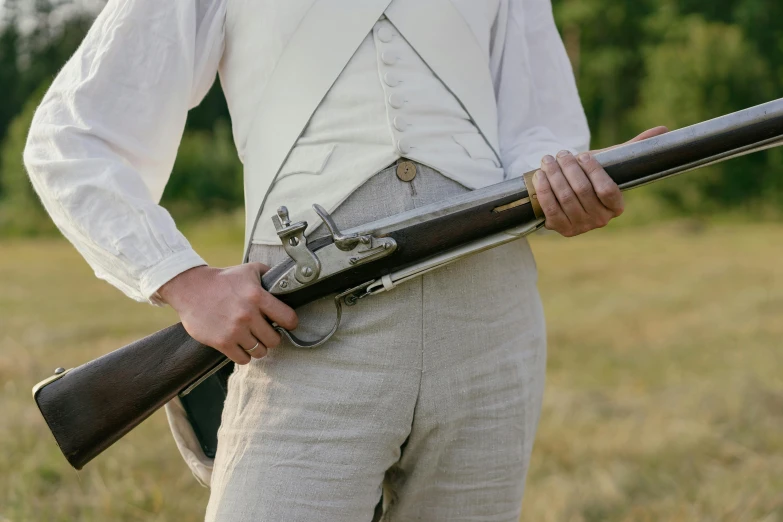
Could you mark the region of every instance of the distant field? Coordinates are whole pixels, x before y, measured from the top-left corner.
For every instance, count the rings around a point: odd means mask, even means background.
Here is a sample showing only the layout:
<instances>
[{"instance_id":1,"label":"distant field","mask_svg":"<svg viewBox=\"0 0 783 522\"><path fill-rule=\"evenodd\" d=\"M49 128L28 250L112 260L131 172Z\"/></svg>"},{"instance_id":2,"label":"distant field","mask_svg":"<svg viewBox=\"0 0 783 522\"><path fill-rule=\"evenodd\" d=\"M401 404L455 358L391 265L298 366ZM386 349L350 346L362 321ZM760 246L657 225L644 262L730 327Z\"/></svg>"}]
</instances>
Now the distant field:
<instances>
[{"instance_id":1,"label":"distant field","mask_svg":"<svg viewBox=\"0 0 783 522\"><path fill-rule=\"evenodd\" d=\"M697 227L672 224L661 228L612 228L568 241L551 235L533 238L549 326L549 366L545 405L529 478L522 519L527 522L668 521L783 521L783 225ZM71 470L58 451L30 397L30 387L58 366L71 367L174 322L173 312L131 302L108 285L97 280L71 247L59 240L0 242L0 522L43 521L201 521L209 492L197 485L179 457L160 412L80 472ZM219 222L190 235L195 246L214 265L236 264L242 241L234 226L227 235Z\"/></svg>"}]
</instances>

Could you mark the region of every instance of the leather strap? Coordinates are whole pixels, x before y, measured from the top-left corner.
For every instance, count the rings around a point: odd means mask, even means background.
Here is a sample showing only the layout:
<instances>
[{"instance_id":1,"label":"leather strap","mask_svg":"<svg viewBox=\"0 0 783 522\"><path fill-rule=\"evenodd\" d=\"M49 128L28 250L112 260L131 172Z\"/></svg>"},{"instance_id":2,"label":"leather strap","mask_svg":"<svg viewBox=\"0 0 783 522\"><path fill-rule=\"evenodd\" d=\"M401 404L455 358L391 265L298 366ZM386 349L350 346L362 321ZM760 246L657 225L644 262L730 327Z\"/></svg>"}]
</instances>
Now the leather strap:
<instances>
[{"instance_id":1,"label":"leather strap","mask_svg":"<svg viewBox=\"0 0 783 522\"><path fill-rule=\"evenodd\" d=\"M463 15L451 0L394 0L385 13L388 18L449 90L453 93L474 122L485 139L497 156L498 162L502 165L499 150L497 106L490 68L490 57L479 43L476 36Z\"/></svg>"},{"instance_id":2,"label":"leather strap","mask_svg":"<svg viewBox=\"0 0 783 522\"><path fill-rule=\"evenodd\" d=\"M246 230L244 261L246 261L252 237L265 202L281 168L320 103L371 29L393 0L315 0L290 39L261 95L245 150L246 190L246 211L255 213L253 225ZM247 181L253 175L260 186L267 185L262 198L253 182ZM328 21L339 20L339 27Z\"/></svg>"}]
</instances>

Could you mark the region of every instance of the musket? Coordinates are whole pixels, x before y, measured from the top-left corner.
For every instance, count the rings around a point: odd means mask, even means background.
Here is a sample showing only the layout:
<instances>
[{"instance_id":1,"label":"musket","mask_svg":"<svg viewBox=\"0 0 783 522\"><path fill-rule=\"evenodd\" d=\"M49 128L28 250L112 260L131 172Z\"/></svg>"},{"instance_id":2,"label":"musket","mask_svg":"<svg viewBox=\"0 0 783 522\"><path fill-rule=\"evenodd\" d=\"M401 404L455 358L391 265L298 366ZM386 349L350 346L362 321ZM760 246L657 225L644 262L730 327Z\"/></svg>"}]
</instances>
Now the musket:
<instances>
[{"instance_id":1,"label":"musket","mask_svg":"<svg viewBox=\"0 0 783 522\"><path fill-rule=\"evenodd\" d=\"M333 294L336 321L330 332L321 339L307 342L277 327L295 347L313 348L324 344L339 327L343 305L351 305L462 258L525 237L545 223L529 174L344 231L343 232L322 207L314 206L330 232L328 236L308 241L305 235L307 222L291 222L284 207L272 219L289 257L262 275L262 287L293 308ZM177 324L68 371L58 367L55 374L35 386L32 394L67 461L78 470L174 397L181 396L184 401L221 368L225 377L227 359L219 352L192 339L181 324ZM783 98L771 102L641 141L595 154L597 160L624 191L717 162L783 144ZM216 406L218 423L221 404Z\"/></svg>"}]
</instances>

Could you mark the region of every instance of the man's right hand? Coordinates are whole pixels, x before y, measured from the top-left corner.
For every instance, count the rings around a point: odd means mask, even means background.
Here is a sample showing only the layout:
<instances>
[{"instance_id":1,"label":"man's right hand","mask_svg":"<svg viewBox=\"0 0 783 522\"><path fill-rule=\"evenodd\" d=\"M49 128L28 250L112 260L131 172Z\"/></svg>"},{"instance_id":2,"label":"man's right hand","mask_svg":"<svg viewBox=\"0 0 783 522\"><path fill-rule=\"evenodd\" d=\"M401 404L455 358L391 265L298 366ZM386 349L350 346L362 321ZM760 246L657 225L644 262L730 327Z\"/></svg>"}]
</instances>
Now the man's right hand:
<instances>
[{"instance_id":1,"label":"man's right hand","mask_svg":"<svg viewBox=\"0 0 783 522\"><path fill-rule=\"evenodd\" d=\"M240 364L249 364L251 357L260 358L267 354L267 349L276 347L280 342L280 336L269 323L274 322L288 330L296 329L298 319L294 310L263 289L260 282L262 275L270 268L260 263L250 263L222 269L204 266L196 267L177 275L158 290L158 295L177 311L186 330L194 339L221 352L234 362ZM251 350L259 343L249 355L245 350Z\"/></svg>"}]
</instances>

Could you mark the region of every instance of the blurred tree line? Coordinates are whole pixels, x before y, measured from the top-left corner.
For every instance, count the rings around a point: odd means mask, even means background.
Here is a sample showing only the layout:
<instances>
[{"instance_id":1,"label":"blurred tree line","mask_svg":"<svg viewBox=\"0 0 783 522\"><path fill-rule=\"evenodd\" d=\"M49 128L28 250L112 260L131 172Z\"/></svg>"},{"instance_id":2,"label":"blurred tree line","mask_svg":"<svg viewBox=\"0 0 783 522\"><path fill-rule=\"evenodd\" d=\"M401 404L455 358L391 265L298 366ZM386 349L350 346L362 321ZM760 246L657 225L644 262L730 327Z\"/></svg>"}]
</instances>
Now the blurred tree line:
<instances>
[{"instance_id":1,"label":"blurred tree line","mask_svg":"<svg viewBox=\"0 0 783 522\"><path fill-rule=\"evenodd\" d=\"M674 129L780 97L783 83L783 31L778 26L783 16L783 1L768 0L553 0L555 15L573 65L596 148L624 141L646 128L662 124ZM0 24L0 228L0 234L37 234L53 230L27 180L21 161L26 134L35 108L59 68L73 54L104 0L3 0ZM164 203L179 220L203 215L206 211L229 210L243 205L241 167L234 150L225 100L217 82L205 100L191 112L171 179L164 195ZM726 209L741 210L755 217L783 215L783 152L776 150L745 157L645 189L673 212L710 213Z\"/></svg>"},{"instance_id":2,"label":"blurred tree line","mask_svg":"<svg viewBox=\"0 0 783 522\"><path fill-rule=\"evenodd\" d=\"M783 31L778 23L783 17L783 1L770 0L554 0L555 13L577 76L580 93L593 133L593 145L601 147L624 141L646 128L662 124L674 129L755 105L783 96ZM776 149L741 158L647 188L672 210L691 213L710 213L727 209L743 211L752 216L780 216L783 210L783 151Z\"/></svg>"},{"instance_id":3,"label":"blurred tree line","mask_svg":"<svg viewBox=\"0 0 783 522\"><path fill-rule=\"evenodd\" d=\"M32 235L52 233L56 230L43 209L29 182L22 163L22 153L34 112L59 69L76 50L105 0L4 0L0 0L0 93L0 235ZM242 169L234 147L228 110L218 81L200 105L189 113L186 130L179 148L177 159L162 202L178 220L200 218L207 212L229 211L243 205Z\"/></svg>"}]
</instances>

